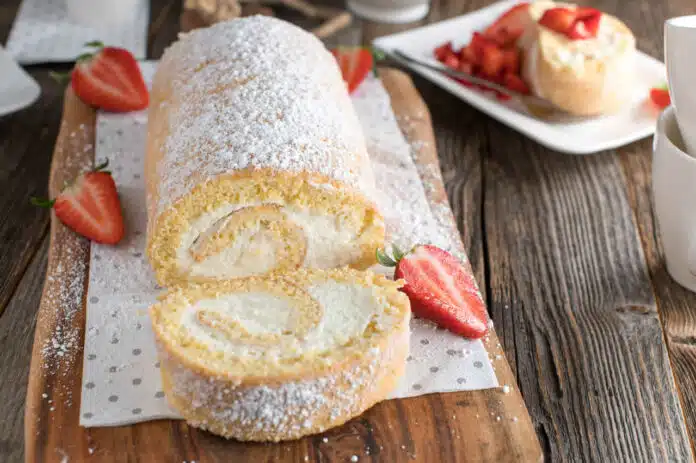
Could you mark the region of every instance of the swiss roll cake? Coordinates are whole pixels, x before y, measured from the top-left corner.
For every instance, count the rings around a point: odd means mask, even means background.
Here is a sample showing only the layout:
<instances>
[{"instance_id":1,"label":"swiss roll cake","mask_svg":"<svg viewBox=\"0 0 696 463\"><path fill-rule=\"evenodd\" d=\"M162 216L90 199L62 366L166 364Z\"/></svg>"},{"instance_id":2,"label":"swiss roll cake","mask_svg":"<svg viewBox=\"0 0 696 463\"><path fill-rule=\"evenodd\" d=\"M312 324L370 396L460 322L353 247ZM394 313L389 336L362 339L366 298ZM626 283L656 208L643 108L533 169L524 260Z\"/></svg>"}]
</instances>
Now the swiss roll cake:
<instances>
[{"instance_id":1,"label":"swiss roll cake","mask_svg":"<svg viewBox=\"0 0 696 463\"><path fill-rule=\"evenodd\" d=\"M348 266L362 270L375 263L374 250L384 244L384 220L374 204L374 180L360 125L334 58L316 37L288 23L269 17L256 16L224 22L185 34L164 53L152 84L145 171L147 187L148 231L148 255L159 283L165 286L184 281L207 281L243 277L304 267L329 268Z\"/></svg>"},{"instance_id":2,"label":"swiss roll cake","mask_svg":"<svg viewBox=\"0 0 696 463\"><path fill-rule=\"evenodd\" d=\"M163 386L167 400L190 424L228 438L256 441L275 441L293 439L322 431L341 424L389 396L404 372L409 346L409 299L397 289L402 285L379 275L345 268L332 270L298 270L294 272L185 285L172 288L150 311L160 359Z\"/></svg>"}]
</instances>

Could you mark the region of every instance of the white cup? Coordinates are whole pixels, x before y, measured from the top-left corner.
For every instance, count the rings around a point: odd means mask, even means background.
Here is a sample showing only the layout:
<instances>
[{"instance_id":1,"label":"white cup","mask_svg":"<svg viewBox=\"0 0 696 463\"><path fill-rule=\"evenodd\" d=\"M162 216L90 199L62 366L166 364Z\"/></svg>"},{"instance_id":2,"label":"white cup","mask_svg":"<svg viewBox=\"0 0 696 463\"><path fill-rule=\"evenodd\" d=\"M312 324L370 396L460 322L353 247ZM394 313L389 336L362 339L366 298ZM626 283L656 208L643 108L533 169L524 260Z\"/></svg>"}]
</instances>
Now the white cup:
<instances>
[{"instance_id":1,"label":"white cup","mask_svg":"<svg viewBox=\"0 0 696 463\"><path fill-rule=\"evenodd\" d=\"M139 6L142 0L65 0L67 12L70 19L78 23L97 27L128 22L136 20L136 15L141 9Z\"/></svg>"},{"instance_id":2,"label":"white cup","mask_svg":"<svg viewBox=\"0 0 696 463\"><path fill-rule=\"evenodd\" d=\"M677 119L686 147L687 152L696 157L696 15L692 16L684 16L670 19L665 22L665 56L667 67L669 88L673 104L676 110Z\"/></svg>"},{"instance_id":3,"label":"white cup","mask_svg":"<svg viewBox=\"0 0 696 463\"><path fill-rule=\"evenodd\" d=\"M430 6L430 0L347 0L347 4L348 8L358 15L367 19L379 22L390 23L406 23L420 20L428 14Z\"/></svg>"},{"instance_id":4,"label":"white cup","mask_svg":"<svg viewBox=\"0 0 696 463\"><path fill-rule=\"evenodd\" d=\"M654 201L668 272L678 283L692 291L696 291L696 159L684 151L684 144L676 121L674 108L670 106L663 112L658 121L653 144L653 177L652 181Z\"/></svg>"}]
</instances>

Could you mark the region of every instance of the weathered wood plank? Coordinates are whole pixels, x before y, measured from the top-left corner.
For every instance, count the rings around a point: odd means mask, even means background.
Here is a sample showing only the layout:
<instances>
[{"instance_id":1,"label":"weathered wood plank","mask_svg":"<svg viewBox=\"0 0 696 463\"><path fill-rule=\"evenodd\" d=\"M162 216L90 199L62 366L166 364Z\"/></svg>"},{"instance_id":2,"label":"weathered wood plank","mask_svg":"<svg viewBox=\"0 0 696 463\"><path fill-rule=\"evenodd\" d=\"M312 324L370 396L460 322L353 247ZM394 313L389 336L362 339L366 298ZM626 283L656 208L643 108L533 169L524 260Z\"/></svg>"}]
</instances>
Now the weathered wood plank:
<instances>
[{"instance_id":1,"label":"weathered wood plank","mask_svg":"<svg viewBox=\"0 0 696 463\"><path fill-rule=\"evenodd\" d=\"M21 111L0 118L0 183L3 187L3 193L0 197L0 209L6 219L0 222L0 241L2 248L0 255L0 274L4 276L0 281L0 314L8 302L30 261L48 230L48 213L31 205L28 200L32 196L46 196L46 187L52 147L60 120L60 106L62 99L60 87L50 79L47 71L37 71L32 73L42 87L42 95L35 104Z\"/></svg>"},{"instance_id":2,"label":"weathered wood plank","mask_svg":"<svg viewBox=\"0 0 696 463\"><path fill-rule=\"evenodd\" d=\"M25 393L28 382L29 361L36 319L34 310L39 305L41 293L35 289L41 287L45 275L48 245L48 239L44 239L18 286L12 299L6 308L5 314L0 319L0 371L4 377L0 384L0 403L4 405L0 424L0 461L7 463L18 463L24 459L24 441L22 424L24 415Z\"/></svg>"},{"instance_id":3,"label":"weathered wood plank","mask_svg":"<svg viewBox=\"0 0 696 463\"><path fill-rule=\"evenodd\" d=\"M649 140L620 150L620 157L628 187L628 199L633 209L652 280L652 284L665 333L685 415L687 427L691 432L693 445L693 430L696 430L696 294L682 287L671 278L664 263L664 255L659 234L659 229L653 209L651 174L652 166Z\"/></svg>"},{"instance_id":4,"label":"weathered wood plank","mask_svg":"<svg viewBox=\"0 0 696 463\"><path fill-rule=\"evenodd\" d=\"M484 209L490 273L491 308L499 330L514 333L513 344L504 345L509 357L516 357L519 382L549 458L553 461L691 461L692 455L643 251L626 195L626 183L618 160L612 153L583 157L570 156L539 149L534 143L519 136L504 135L505 128L492 120L488 126L490 153L484 164Z\"/></svg>"}]
</instances>

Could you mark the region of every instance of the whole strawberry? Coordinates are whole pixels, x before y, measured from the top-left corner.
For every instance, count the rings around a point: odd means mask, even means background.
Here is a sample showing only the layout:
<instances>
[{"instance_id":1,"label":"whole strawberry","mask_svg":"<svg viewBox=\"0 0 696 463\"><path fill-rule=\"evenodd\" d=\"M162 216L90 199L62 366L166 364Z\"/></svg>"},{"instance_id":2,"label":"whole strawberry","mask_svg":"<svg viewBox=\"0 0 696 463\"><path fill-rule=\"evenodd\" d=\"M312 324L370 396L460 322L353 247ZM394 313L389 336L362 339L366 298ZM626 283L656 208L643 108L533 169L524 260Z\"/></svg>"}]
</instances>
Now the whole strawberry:
<instances>
[{"instance_id":1,"label":"whole strawberry","mask_svg":"<svg viewBox=\"0 0 696 463\"><path fill-rule=\"evenodd\" d=\"M413 313L418 316L430 320L455 333L471 339L481 338L488 332L488 316L485 304L479 291L473 275L450 253L432 245L418 245L409 252L404 254L397 247L393 248L393 257L388 256L384 251L377 250L377 258L380 264L389 267L396 267L394 278L406 280L402 290L409 298Z\"/></svg>"},{"instance_id":2,"label":"whole strawberry","mask_svg":"<svg viewBox=\"0 0 696 463\"><path fill-rule=\"evenodd\" d=\"M40 207L53 208L56 215L64 224L76 232L96 242L107 244L117 244L124 235L124 226L120 202L114 180L110 173L104 170L109 162L105 162L92 171L79 175L73 184L67 187L53 200L31 198L32 204Z\"/></svg>"}]
</instances>

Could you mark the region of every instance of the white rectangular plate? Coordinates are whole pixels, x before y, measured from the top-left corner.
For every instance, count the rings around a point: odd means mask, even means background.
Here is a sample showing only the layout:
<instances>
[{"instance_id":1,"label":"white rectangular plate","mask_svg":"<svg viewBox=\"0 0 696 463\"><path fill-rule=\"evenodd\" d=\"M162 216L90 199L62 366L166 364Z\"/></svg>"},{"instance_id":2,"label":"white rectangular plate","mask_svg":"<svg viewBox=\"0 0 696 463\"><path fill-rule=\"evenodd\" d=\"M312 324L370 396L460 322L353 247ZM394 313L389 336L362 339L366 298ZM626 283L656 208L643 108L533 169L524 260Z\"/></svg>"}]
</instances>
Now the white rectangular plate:
<instances>
[{"instance_id":1,"label":"white rectangular plate","mask_svg":"<svg viewBox=\"0 0 696 463\"><path fill-rule=\"evenodd\" d=\"M654 134L659 111L648 102L649 88L666 82L666 75L663 63L639 51L636 57L636 82L632 100L621 112L612 115L589 118L552 121L538 119L528 113L518 101L502 102L489 93L468 88L437 72L404 62L406 66L480 110L541 144L558 151L573 154L588 154L621 146ZM416 58L430 60L434 63L433 50L438 46L450 40L458 47L469 42L473 32L482 30L510 7L520 2L516 0L505 0L480 10L445 21L397 34L378 38L374 42L374 46L388 53L398 49Z\"/></svg>"},{"instance_id":2,"label":"white rectangular plate","mask_svg":"<svg viewBox=\"0 0 696 463\"><path fill-rule=\"evenodd\" d=\"M40 88L34 79L30 76L17 64L9 53L0 47L0 81L0 116L19 110L33 103L38 97L40 93Z\"/></svg>"}]
</instances>

